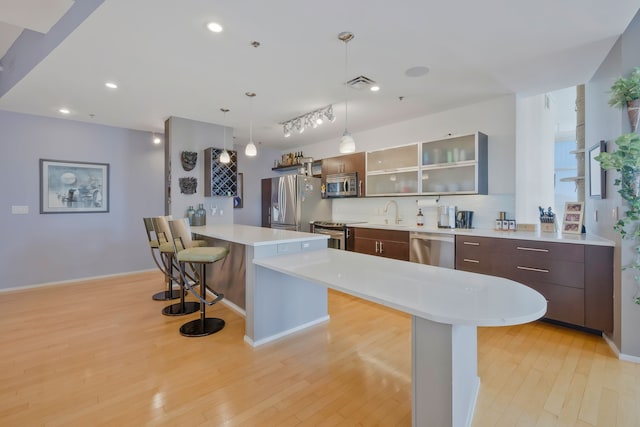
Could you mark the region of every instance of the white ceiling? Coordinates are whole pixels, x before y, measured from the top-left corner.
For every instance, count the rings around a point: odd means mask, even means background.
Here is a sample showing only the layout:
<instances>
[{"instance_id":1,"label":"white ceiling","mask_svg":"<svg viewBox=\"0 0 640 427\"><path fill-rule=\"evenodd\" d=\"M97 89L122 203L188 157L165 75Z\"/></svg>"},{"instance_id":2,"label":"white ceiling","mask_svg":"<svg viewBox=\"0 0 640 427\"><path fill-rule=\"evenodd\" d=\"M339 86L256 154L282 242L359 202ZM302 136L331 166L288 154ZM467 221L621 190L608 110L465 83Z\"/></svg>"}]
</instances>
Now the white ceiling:
<instances>
[{"instance_id":1,"label":"white ceiling","mask_svg":"<svg viewBox=\"0 0 640 427\"><path fill-rule=\"evenodd\" d=\"M349 90L349 130L355 132L511 93L531 95L587 82L640 7L640 0L539 0L535 2L515 0L396 0L303 2L299 0L245 1L106 0L79 27L0 99L0 109L56 117L62 105L72 110L69 119L162 133L164 120L172 116L233 126L237 144L246 144L249 135L250 101L244 94L249 90L258 93L253 100L254 140L275 148L296 147L331 138L338 140L344 129L344 75L345 45L336 38L341 31L353 31L355 38L349 45L349 79L363 74L381 84L381 92ZM279 122L333 103L339 120L285 139ZM25 0L3 0L9 10L0 9L0 22L12 9L19 11ZM425 77L406 77L405 70L415 66L427 66L431 70ZM212 19L222 24L226 30L218 35L207 31L204 25ZM119 83L119 90L107 90L103 85L107 79ZM223 107L231 109L225 119L219 109ZM262 44L258 49L250 45L255 39Z\"/></svg>"}]
</instances>

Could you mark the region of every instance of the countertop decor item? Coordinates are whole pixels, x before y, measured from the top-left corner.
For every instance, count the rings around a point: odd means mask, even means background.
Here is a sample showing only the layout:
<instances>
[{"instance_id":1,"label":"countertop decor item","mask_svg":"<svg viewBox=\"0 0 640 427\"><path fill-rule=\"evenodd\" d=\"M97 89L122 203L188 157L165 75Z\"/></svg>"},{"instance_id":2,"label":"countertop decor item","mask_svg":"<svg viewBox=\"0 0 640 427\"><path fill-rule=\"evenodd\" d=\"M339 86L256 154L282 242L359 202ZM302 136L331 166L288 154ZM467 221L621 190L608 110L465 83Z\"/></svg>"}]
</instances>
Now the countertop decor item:
<instances>
[{"instance_id":1,"label":"countertop decor item","mask_svg":"<svg viewBox=\"0 0 640 427\"><path fill-rule=\"evenodd\" d=\"M622 77L618 78L611 87L611 95L609 101L609 105L613 107L623 109L626 105L632 132L636 132L640 117L640 67L635 67L631 72L628 78Z\"/></svg>"}]
</instances>

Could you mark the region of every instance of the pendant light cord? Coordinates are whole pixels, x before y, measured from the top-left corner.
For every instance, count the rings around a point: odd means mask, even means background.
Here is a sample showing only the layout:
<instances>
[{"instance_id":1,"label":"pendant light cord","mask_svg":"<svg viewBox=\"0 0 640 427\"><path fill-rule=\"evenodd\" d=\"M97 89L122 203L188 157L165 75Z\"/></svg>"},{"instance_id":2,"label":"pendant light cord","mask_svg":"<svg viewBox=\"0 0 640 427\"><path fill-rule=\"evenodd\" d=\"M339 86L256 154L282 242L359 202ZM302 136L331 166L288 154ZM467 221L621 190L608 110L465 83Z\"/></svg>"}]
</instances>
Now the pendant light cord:
<instances>
[{"instance_id":1,"label":"pendant light cord","mask_svg":"<svg viewBox=\"0 0 640 427\"><path fill-rule=\"evenodd\" d=\"M348 123L348 84L347 80L348 72L348 44L349 40L347 40L343 43L345 43L345 69L344 76L345 76L344 80L345 90L345 131L347 131Z\"/></svg>"}]
</instances>

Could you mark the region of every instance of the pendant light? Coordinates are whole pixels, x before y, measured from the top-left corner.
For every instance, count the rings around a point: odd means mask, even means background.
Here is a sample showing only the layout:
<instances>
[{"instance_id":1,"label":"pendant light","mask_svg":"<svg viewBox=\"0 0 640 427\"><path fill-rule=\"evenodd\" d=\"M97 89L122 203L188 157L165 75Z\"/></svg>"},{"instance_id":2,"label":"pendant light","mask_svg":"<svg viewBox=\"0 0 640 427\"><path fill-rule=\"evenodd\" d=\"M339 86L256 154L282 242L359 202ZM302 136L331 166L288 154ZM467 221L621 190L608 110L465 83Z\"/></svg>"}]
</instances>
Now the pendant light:
<instances>
[{"instance_id":1,"label":"pendant light","mask_svg":"<svg viewBox=\"0 0 640 427\"><path fill-rule=\"evenodd\" d=\"M247 92L244 94L250 98L250 133L249 142L245 148L245 156L253 157L257 155L257 149L253 141L252 134L252 126L253 104L253 98L257 95L252 92Z\"/></svg>"},{"instance_id":2,"label":"pendant light","mask_svg":"<svg viewBox=\"0 0 640 427\"><path fill-rule=\"evenodd\" d=\"M225 108L223 108L219 109L223 112L225 119L223 119L223 143L224 147L223 151L219 157L219 161L224 164L228 164L230 161L230 156L227 150L226 149L226 113L230 110Z\"/></svg>"},{"instance_id":3,"label":"pendant light","mask_svg":"<svg viewBox=\"0 0 640 427\"><path fill-rule=\"evenodd\" d=\"M352 153L356 151L355 142L348 130L348 85L347 81L348 71L348 44L354 37L353 33L349 32L341 32L338 36L339 39L345 43L345 82L344 80L345 88L345 129L339 145L339 149L340 153Z\"/></svg>"}]
</instances>

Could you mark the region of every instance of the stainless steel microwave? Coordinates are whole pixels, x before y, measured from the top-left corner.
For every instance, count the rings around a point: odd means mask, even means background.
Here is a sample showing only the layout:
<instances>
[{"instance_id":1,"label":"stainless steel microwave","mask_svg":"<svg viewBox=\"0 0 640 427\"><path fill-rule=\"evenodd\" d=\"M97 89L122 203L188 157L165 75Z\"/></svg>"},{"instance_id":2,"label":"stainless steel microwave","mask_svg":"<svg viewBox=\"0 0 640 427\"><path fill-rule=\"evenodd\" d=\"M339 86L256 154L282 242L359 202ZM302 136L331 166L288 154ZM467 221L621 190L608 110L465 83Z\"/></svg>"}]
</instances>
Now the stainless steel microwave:
<instances>
[{"instance_id":1,"label":"stainless steel microwave","mask_svg":"<svg viewBox=\"0 0 640 427\"><path fill-rule=\"evenodd\" d=\"M349 197L359 197L359 189L358 176L356 172L348 173L327 175L326 180L326 194L328 198Z\"/></svg>"}]
</instances>

